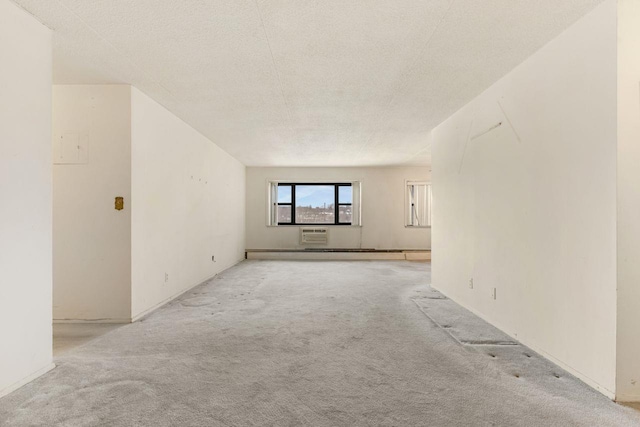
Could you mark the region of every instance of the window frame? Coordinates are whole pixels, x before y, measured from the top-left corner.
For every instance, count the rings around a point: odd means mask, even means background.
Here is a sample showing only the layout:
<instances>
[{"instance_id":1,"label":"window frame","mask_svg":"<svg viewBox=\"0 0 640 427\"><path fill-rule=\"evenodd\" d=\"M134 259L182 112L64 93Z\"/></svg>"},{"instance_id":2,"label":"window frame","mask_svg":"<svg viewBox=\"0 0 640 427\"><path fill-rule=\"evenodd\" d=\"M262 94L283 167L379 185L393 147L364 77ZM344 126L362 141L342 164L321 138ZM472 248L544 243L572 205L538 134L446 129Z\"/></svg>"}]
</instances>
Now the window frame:
<instances>
[{"instance_id":1,"label":"window frame","mask_svg":"<svg viewBox=\"0 0 640 427\"><path fill-rule=\"evenodd\" d=\"M432 203L432 186L430 181L418 180L405 180L405 228L419 229L426 228L431 228L432 218L431 219ZM426 197L423 202L424 204L422 207L425 212L426 223L418 225L413 223L413 212L412 201L409 195L409 186L426 186Z\"/></svg>"},{"instance_id":2,"label":"window frame","mask_svg":"<svg viewBox=\"0 0 640 427\"><path fill-rule=\"evenodd\" d=\"M284 202L280 203L277 199L274 204L276 208L275 219L275 225L280 226L353 226L353 213L351 222L340 222L339 213L341 206L351 206L353 210L354 186L352 182L276 182L275 184L278 188L287 186L291 187L291 202ZM328 223L302 223L296 222L296 186L334 186L334 222ZM291 206L291 222L279 222L277 214L279 206ZM340 203L339 198L339 187L350 187L352 191L351 203Z\"/></svg>"}]
</instances>

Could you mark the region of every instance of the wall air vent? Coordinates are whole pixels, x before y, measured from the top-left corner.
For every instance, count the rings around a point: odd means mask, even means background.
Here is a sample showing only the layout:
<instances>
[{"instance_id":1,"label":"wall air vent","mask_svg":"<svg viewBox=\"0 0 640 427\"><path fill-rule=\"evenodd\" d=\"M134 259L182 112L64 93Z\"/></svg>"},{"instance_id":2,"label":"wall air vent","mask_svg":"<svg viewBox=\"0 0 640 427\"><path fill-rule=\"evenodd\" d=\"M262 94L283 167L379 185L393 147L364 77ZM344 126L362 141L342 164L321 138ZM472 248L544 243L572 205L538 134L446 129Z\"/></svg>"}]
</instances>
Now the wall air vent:
<instances>
[{"instance_id":1,"label":"wall air vent","mask_svg":"<svg viewBox=\"0 0 640 427\"><path fill-rule=\"evenodd\" d=\"M328 228L308 227L300 227L300 245L311 244L328 244Z\"/></svg>"}]
</instances>

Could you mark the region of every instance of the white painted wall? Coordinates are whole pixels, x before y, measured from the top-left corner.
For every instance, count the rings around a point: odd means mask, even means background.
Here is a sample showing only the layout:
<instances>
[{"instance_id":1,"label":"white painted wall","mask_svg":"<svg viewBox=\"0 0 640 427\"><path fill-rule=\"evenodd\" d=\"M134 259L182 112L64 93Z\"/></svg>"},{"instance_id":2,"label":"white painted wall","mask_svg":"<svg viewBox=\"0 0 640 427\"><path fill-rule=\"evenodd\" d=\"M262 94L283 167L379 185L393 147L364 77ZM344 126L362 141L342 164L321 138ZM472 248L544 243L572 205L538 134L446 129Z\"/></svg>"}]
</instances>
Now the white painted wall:
<instances>
[{"instance_id":1,"label":"white painted wall","mask_svg":"<svg viewBox=\"0 0 640 427\"><path fill-rule=\"evenodd\" d=\"M51 31L7 0L0 0L0 128L0 395L3 396L28 381L52 368L52 342L51 315L52 293L52 247L51 106Z\"/></svg>"},{"instance_id":2,"label":"white painted wall","mask_svg":"<svg viewBox=\"0 0 640 427\"><path fill-rule=\"evenodd\" d=\"M615 393L616 342L616 1L607 0L434 130L433 173L433 284L438 289L611 397ZM500 122L501 126L477 138L472 138ZM638 102L637 79L631 91ZM491 289L496 287L498 299L492 300ZM474 290L468 287L470 277L474 279Z\"/></svg>"},{"instance_id":3,"label":"white painted wall","mask_svg":"<svg viewBox=\"0 0 640 427\"><path fill-rule=\"evenodd\" d=\"M330 226L328 248L400 249L427 249L431 247L430 236L431 230L427 228L405 228L405 180L430 181L430 171L428 167L377 167L355 168L269 168L249 167L247 171L247 240L246 245L247 249L293 249L302 248L299 244L299 227L295 226L270 227L266 225L267 211L267 182L275 180L306 182L331 182L362 181L362 227Z\"/></svg>"},{"instance_id":4,"label":"white painted wall","mask_svg":"<svg viewBox=\"0 0 640 427\"><path fill-rule=\"evenodd\" d=\"M54 275L53 310L54 320L93 320L115 322L128 322L131 316L131 87L127 85L64 85L53 88L53 127L54 163L73 161L69 159L60 159L61 154L73 157L59 146L64 139L77 134L80 139L80 156L87 161L79 164L54 164L54 207L53 211ZM124 209L119 211L114 208L115 196L124 197Z\"/></svg>"},{"instance_id":5,"label":"white painted wall","mask_svg":"<svg viewBox=\"0 0 640 427\"><path fill-rule=\"evenodd\" d=\"M640 251L640 80L640 4L637 0L618 0L618 182L618 235L618 300L617 385L616 398L621 401L640 401L640 308L640 264L637 259Z\"/></svg>"},{"instance_id":6,"label":"white painted wall","mask_svg":"<svg viewBox=\"0 0 640 427\"><path fill-rule=\"evenodd\" d=\"M213 143L134 87L132 91L132 316L136 318L208 278L244 259L245 229L245 167Z\"/></svg>"}]
</instances>

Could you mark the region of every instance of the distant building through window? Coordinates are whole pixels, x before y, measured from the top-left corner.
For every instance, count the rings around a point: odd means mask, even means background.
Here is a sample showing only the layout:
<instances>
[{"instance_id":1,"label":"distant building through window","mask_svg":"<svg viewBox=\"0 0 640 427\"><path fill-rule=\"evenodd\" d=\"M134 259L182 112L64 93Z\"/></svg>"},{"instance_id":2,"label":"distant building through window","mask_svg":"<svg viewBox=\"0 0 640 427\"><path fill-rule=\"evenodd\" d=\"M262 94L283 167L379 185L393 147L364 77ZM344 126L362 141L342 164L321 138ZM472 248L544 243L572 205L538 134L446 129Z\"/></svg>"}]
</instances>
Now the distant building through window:
<instances>
[{"instance_id":1,"label":"distant building through window","mask_svg":"<svg viewBox=\"0 0 640 427\"><path fill-rule=\"evenodd\" d=\"M353 189L351 183L278 183L276 189L277 202L275 204L277 225L313 225L317 224L334 225L352 225L353 215Z\"/></svg>"}]
</instances>

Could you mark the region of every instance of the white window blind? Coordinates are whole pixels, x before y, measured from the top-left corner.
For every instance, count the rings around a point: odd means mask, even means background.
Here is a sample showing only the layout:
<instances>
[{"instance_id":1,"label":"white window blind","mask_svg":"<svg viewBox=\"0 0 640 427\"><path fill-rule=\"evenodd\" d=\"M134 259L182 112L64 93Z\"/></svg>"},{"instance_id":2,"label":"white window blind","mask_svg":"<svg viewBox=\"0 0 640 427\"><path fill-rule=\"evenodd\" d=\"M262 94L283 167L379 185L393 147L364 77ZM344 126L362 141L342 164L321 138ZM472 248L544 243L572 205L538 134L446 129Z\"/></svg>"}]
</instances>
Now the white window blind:
<instances>
[{"instance_id":1,"label":"white window blind","mask_svg":"<svg viewBox=\"0 0 640 427\"><path fill-rule=\"evenodd\" d=\"M414 181L406 181L405 209L405 226L410 227L431 227L431 186L428 182Z\"/></svg>"}]
</instances>

